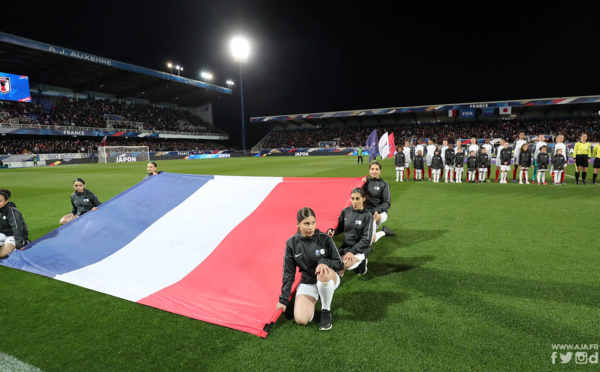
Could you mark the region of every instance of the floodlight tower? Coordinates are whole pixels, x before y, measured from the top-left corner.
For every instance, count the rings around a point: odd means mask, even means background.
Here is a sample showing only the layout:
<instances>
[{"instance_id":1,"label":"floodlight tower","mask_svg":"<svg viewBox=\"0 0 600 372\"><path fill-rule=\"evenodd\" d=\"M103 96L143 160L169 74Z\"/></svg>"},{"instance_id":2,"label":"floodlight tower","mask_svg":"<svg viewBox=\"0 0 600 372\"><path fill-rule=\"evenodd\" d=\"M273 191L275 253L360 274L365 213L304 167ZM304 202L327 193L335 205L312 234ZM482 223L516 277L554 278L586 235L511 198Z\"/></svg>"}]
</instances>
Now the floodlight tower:
<instances>
[{"instance_id":1,"label":"floodlight tower","mask_svg":"<svg viewBox=\"0 0 600 372\"><path fill-rule=\"evenodd\" d=\"M241 107L242 138L242 150L245 151L246 150L245 129L244 106L243 93L243 64L247 63L249 55L250 48L249 43L246 38L240 37L236 37L231 40L230 46L232 54L235 62L239 62L240 76L240 85Z\"/></svg>"}]
</instances>

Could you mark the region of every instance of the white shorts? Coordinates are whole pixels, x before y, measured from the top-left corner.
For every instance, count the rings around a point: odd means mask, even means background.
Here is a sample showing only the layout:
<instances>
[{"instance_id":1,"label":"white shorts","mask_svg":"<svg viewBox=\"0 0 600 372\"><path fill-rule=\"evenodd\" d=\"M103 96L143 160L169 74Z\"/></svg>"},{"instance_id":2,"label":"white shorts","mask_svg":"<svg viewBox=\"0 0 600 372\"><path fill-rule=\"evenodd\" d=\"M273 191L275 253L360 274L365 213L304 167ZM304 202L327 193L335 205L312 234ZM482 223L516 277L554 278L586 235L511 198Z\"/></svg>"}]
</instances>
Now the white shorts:
<instances>
[{"instance_id":1,"label":"white shorts","mask_svg":"<svg viewBox=\"0 0 600 372\"><path fill-rule=\"evenodd\" d=\"M316 299L317 300L319 299L319 295L318 291L317 284L310 284L300 283L297 288L296 295L296 296L301 295L307 295L312 297ZM340 282L340 278L336 271L336 279L335 289L339 288Z\"/></svg>"},{"instance_id":2,"label":"white shorts","mask_svg":"<svg viewBox=\"0 0 600 372\"><path fill-rule=\"evenodd\" d=\"M410 162L406 162L405 164L405 168L410 168Z\"/></svg>"},{"instance_id":3,"label":"white shorts","mask_svg":"<svg viewBox=\"0 0 600 372\"><path fill-rule=\"evenodd\" d=\"M443 169L449 170L453 170L454 168L454 166L452 165L445 165L445 168Z\"/></svg>"},{"instance_id":4,"label":"white shorts","mask_svg":"<svg viewBox=\"0 0 600 372\"><path fill-rule=\"evenodd\" d=\"M500 167L501 171L510 171L511 166L509 165L501 165Z\"/></svg>"},{"instance_id":5,"label":"white shorts","mask_svg":"<svg viewBox=\"0 0 600 372\"><path fill-rule=\"evenodd\" d=\"M0 233L0 246L4 245L6 243L12 244L12 245L16 246L16 244L14 236L8 236L8 237L3 234Z\"/></svg>"},{"instance_id":6,"label":"white shorts","mask_svg":"<svg viewBox=\"0 0 600 372\"><path fill-rule=\"evenodd\" d=\"M404 167L396 167L396 170L399 171L403 171L404 169Z\"/></svg>"},{"instance_id":7,"label":"white shorts","mask_svg":"<svg viewBox=\"0 0 600 372\"><path fill-rule=\"evenodd\" d=\"M482 172L487 172L487 168L479 168L479 171Z\"/></svg>"},{"instance_id":8,"label":"white shorts","mask_svg":"<svg viewBox=\"0 0 600 372\"><path fill-rule=\"evenodd\" d=\"M426 164L429 168L431 166L432 162L432 158L426 158Z\"/></svg>"}]
</instances>

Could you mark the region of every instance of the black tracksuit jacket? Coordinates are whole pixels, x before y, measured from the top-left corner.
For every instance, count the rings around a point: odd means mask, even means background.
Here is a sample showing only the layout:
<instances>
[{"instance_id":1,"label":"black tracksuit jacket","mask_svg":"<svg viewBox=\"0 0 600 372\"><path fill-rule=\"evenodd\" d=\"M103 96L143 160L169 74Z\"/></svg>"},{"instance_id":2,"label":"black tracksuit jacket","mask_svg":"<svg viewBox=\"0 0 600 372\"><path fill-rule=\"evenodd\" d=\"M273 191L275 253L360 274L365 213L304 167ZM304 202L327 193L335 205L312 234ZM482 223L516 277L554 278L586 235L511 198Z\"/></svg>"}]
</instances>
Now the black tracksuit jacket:
<instances>
[{"instance_id":1,"label":"black tracksuit jacket","mask_svg":"<svg viewBox=\"0 0 600 372\"><path fill-rule=\"evenodd\" d=\"M509 148L503 148L500 153L501 164L499 165L509 165L511 164L512 154L512 150Z\"/></svg>"},{"instance_id":2,"label":"black tracksuit jacket","mask_svg":"<svg viewBox=\"0 0 600 372\"><path fill-rule=\"evenodd\" d=\"M456 152L454 160L455 160L455 167L463 167L464 165L464 152Z\"/></svg>"},{"instance_id":3,"label":"black tracksuit jacket","mask_svg":"<svg viewBox=\"0 0 600 372\"><path fill-rule=\"evenodd\" d=\"M538 169L543 169L543 170L547 169L547 168L549 164L549 155L546 153L540 152L536 160L537 160Z\"/></svg>"},{"instance_id":4,"label":"black tracksuit jacket","mask_svg":"<svg viewBox=\"0 0 600 372\"><path fill-rule=\"evenodd\" d=\"M444 155L445 163L445 165L452 166L454 166L455 150L452 148L447 148Z\"/></svg>"},{"instance_id":5,"label":"black tracksuit jacket","mask_svg":"<svg viewBox=\"0 0 600 372\"><path fill-rule=\"evenodd\" d=\"M371 242L373 230L373 215L366 209L356 210L351 206L342 210L338 219L338 225L333 235L344 233L344 237L343 242L340 248L343 254L350 252L354 254L365 254L365 257L371 250Z\"/></svg>"},{"instance_id":6,"label":"black tracksuit jacket","mask_svg":"<svg viewBox=\"0 0 600 372\"><path fill-rule=\"evenodd\" d=\"M312 237L303 237L299 232L288 239L286 244L283 271L282 290L279 298L279 302L284 305L288 305L292 287L296 273L296 266L302 274L300 283L309 284L314 284L318 281L314 272L319 264L324 264L336 272L341 271L344 267L342 260L336 247L331 237L317 230L316 230Z\"/></svg>"},{"instance_id":7,"label":"black tracksuit jacket","mask_svg":"<svg viewBox=\"0 0 600 372\"><path fill-rule=\"evenodd\" d=\"M29 231L21 213L13 202L8 202L4 207L0 208L0 232L7 236L13 236L15 240L16 249L22 248L28 240L28 235Z\"/></svg>"},{"instance_id":8,"label":"black tracksuit jacket","mask_svg":"<svg viewBox=\"0 0 600 372\"><path fill-rule=\"evenodd\" d=\"M395 166L398 167L405 167L405 154L402 152L398 152L395 156Z\"/></svg>"},{"instance_id":9,"label":"black tracksuit jacket","mask_svg":"<svg viewBox=\"0 0 600 372\"><path fill-rule=\"evenodd\" d=\"M552 163L554 170L558 171L562 171L564 170L564 166L566 162L564 155L560 154L556 154L552 159Z\"/></svg>"},{"instance_id":10,"label":"black tracksuit jacket","mask_svg":"<svg viewBox=\"0 0 600 372\"><path fill-rule=\"evenodd\" d=\"M81 193L74 192L71 196L72 209L71 213L75 215L80 216L89 211L93 208L98 206L102 203L98 200L97 196L87 189L83 189L85 190Z\"/></svg>"},{"instance_id":11,"label":"black tracksuit jacket","mask_svg":"<svg viewBox=\"0 0 600 372\"><path fill-rule=\"evenodd\" d=\"M366 198L364 205L365 209L370 210L374 213L376 210L378 213L387 212L391 205L391 197L389 184L381 178L374 179L369 177L363 186Z\"/></svg>"}]
</instances>

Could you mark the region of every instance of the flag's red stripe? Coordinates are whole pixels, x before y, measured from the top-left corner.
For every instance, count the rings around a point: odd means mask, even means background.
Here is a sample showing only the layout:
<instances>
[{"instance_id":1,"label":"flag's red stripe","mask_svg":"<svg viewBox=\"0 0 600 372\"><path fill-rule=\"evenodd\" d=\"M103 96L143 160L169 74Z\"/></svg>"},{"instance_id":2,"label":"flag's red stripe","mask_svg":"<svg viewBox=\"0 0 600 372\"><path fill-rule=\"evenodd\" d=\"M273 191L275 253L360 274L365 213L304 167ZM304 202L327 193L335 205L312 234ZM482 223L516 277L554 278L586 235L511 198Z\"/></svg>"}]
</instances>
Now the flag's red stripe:
<instances>
[{"instance_id":1,"label":"flag's red stripe","mask_svg":"<svg viewBox=\"0 0 600 372\"><path fill-rule=\"evenodd\" d=\"M197 319L250 333L263 337L268 334L262 328L272 319L276 319L275 308L280 292L282 283L283 259L286 240L296 232L296 214L299 209L306 206L313 208L317 217L317 227L323 231L335 225L341 209L348 205L351 188L360 186L360 179L352 178L311 179L303 178L286 178L269 195L254 212L234 229L202 264L179 282L143 299L139 303Z\"/></svg>"}]
</instances>

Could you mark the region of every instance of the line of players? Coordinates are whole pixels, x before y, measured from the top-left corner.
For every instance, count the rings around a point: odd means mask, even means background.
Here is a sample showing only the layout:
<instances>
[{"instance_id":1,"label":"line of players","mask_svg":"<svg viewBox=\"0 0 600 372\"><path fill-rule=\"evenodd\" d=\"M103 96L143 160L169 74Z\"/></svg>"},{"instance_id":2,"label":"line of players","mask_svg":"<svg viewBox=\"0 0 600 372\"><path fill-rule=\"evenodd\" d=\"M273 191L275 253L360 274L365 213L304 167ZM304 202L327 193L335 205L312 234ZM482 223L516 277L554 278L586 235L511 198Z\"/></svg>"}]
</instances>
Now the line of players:
<instances>
[{"instance_id":1,"label":"line of players","mask_svg":"<svg viewBox=\"0 0 600 372\"><path fill-rule=\"evenodd\" d=\"M465 153L459 140L456 144L456 149L449 145L447 141L443 141L443 146L437 146L431 139L427 146L418 143L413 149L408 141L403 146L399 145L395 156L396 176L396 182L403 182L406 170L406 180L410 179L410 164L413 163L413 181L424 181L424 169L426 164L428 169L429 181L440 182L443 169L445 183L462 183L464 170L467 169L467 182L473 183L477 182L484 183L488 182L491 175L491 164L493 148L488 138L483 145L478 146L476 138L472 138ZM564 170L568 163L567 150L563 136L558 136L552 159L548 153L548 147L543 135L539 136L533 155L530 151L530 145L524 138L524 132L522 132L515 144L514 157L507 141L501 140L496 152L496 173L495 182L508 183L507 177L513 163L513 182L516 182L517 171L520 166L519 179L519 184L529 184L529 168L534 165L532 181L546 185L545 173L550 167L555 186L564 183Z\"/></svg>"}]
</instances>

